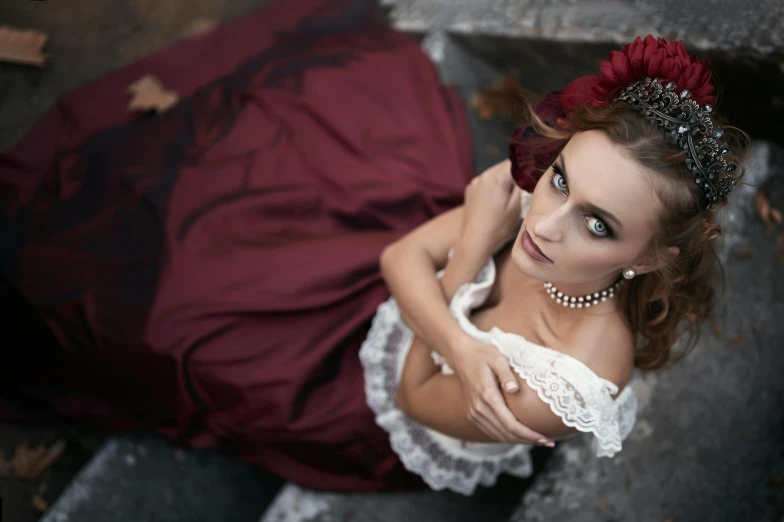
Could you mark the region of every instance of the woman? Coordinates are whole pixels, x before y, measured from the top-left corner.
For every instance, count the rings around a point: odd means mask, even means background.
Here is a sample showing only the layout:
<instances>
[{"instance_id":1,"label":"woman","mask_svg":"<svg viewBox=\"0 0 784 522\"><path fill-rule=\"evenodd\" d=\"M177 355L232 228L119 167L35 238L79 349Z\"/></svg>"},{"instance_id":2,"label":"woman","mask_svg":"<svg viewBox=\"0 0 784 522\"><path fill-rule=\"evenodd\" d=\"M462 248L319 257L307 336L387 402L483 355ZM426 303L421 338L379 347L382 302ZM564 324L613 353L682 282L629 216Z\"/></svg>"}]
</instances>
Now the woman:
<instances>
[{"instance_id":1,"label":"woman","mask_svg":"<svg viewBox=\"0 0 784 522\"><path fill-rule=\"evenodd\" d=\"M531 443L567 437L580 431L596 434L598 456L613 456L633 426L637 401L628 385L635 367L647 372L665 366L684 325L692 346L713 303L716 257L712 241L722 233L711 212L722 206L739 177L738 164L745 155L745 134L725 132L712 108L713 90L705 64L687 56L684 45L647 36L611 53L599 76L581 77L544 101L540 117L532 113L532 126L518 130L510 148L511 160L496 165L468 184L464 205L442 214L385 249L380 265L394 297L382 306L360 355L365 365L369 402L407 467L423 476L428 485L470 494L477 484L492 484L500 470L526 477L532 473L528 452ZM431 274L445 265L438 282Z\"/></svg>"},{"instance_id":2,"label":"woman","mask_svg":"<svg viewBox=\"0 0 784 522\"><path fill-rule=\"evenodd\" d=\"M528 390L511 356L526 341L551 359L560 357L633 407L633 398L625 388L633 365L654 368L675 339L670 327L687 312L701 312L709 297L703 282L689 280L685 299L679 262L694 251L692 240L704 239L703 220L655 253L671 256L661 263L637 257L653 239L654 221L672 207L656 170L605 135L608 120L573 117L571 130L539 127L567 144L559 161L536 185L523 226L519 228L524 192L513 190L508 165L501 164L471 183L470 138L460 102L438 83L435 72L415 42L385 26L371 2L313 2L279 3L121 69L64 97L22 142L1 159L4 290L17 316L4 326L4 415L48 413L119 429L147 427L194 447L230 444L241 458L308 487L335 490L402 489L422 484L398 453L405 450L386 430L374 399L377 385L373 356L396 353L395 369L407 363L398 395L396 374L383 381L388 416L419 419L445 449L456 439L481 443L466 446L481 459L451 464L477 478L443 487L424 476L429 485L469 492L478 483L491 483L502 469L524 474L527 443L574 433ZM148 73L183 96L177 107L149 119L125 114L124 87ZM619 270L637 270L641 277L584 316L551 314L552 301L613 284ZM564 224L588 203L610 209L623 226L616 239L593 243ZM526 163L550 151L521 134L513 145L512 173L525 190L539 174ZM399 350L372 349L384 328L383 311L398 304L416 336L406 362L400 340L412 331L393 321L402 337L386 336ZM492 374L519 388L505 397L511 411L504 408ZM607 435L606 452L616 451L629 422ZM632 340L638 332L654 343L635 355ZM542 300L542 280L556 284L555 299ZM439 288L434 274L455 247ZM466 313L481 300L486 306L471 319ZM606 172L589 162L614 160ZM622 192L618 184L621 174L631 184ZM499 327L490 337L483 336L489 324ZM442 412L426 409L438 399ZM39 323L53 334L44 338Z\"/></svg>"}]
</instances>

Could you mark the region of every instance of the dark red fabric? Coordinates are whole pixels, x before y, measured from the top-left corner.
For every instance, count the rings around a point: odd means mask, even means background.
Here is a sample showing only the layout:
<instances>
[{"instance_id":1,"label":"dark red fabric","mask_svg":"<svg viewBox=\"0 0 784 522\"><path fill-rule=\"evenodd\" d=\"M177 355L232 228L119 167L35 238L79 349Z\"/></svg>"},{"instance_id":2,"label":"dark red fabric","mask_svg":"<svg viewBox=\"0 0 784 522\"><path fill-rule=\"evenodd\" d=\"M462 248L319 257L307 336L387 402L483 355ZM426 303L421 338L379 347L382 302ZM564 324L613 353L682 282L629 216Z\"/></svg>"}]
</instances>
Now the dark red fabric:
<instances>
[{"instance_id":1,"label":"dark red fabric","mask_svg":"<svg viewBox=\"0 0 784 522\"><path fill-rule=\"evenodd\" d=\"M5 415L28 399L52 413L116 428L150 426L175 439L198 447L230 442L244 459L308 487L337 490L398 489L421 484L403 469L366 404L358 351L378 305L389 295L378 270L381 249L428 219L461 203L464 188L472 174L470 134L460 99L439 84L435 69L414 41L384 25L372 1L312 0L276 3L207 34L177 44L89 84L62 98L19 145L0 157L3 272L12 285L48 325L61 349L41 340L25 344L20 320L3 351L6 378L16 380L14 401L5 401ZM146 73L183 94L182 102L166 113L150 118L126 115L126 86ZM47 358L35 365L38 352Z\"/></svg>"}]
</instances>

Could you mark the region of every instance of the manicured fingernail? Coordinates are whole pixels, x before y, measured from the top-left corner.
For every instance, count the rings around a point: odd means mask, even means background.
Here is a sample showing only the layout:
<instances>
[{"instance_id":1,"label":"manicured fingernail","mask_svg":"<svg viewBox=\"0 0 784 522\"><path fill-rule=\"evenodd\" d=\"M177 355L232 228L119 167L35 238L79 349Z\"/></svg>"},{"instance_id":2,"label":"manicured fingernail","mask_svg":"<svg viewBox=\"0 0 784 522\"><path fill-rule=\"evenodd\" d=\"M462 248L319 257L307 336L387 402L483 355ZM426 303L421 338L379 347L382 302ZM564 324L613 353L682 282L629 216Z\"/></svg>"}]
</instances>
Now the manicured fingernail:
<instances>
[{"instance_id":1,"label":"manicured fingernail","mask_svg":"<svg viewBox=\"0 0 784 522\"><path fill-rule=\"evenodd\" d=\"M547 439L543 438L542 438L538 440L538 443L544 445L548 444L549 441Z\"/></svg>"},{"instance_id":2,"label":"manicured fingernail","mask_svg":"<svg viewBox=\"0 0 784 522\"><path fill-rule=\"evenodd\" d=\"M517 389L517 387L516 383L510 381L506 383L505 388L508 391L513 391Z\"/></svg>"},{"instance_id":3,"label":"manicured fingernail","mask_svg":"<svg viewBox=\"0 0 784 522\"><path fill-rule=\"evenodd\" d=\"M555 443L552 441L548 441L546 445L551 448L555 446Z\"/></svg>"}]
</instances>

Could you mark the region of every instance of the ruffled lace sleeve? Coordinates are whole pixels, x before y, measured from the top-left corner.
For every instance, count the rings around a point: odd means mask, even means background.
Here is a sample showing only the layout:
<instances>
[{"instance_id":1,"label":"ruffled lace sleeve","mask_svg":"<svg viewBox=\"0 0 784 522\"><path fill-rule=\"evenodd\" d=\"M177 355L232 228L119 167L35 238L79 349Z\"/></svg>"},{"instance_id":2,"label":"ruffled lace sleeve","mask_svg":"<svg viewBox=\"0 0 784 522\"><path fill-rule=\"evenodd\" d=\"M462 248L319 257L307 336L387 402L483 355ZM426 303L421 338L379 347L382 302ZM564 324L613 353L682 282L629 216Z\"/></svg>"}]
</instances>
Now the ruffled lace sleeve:
<instances>
[{"instance_id":1,"label":"ruffled lace sleeve","mask_svg":"<svg viewBox=\"0 0 784 522\"><path fill-rule=\"evenodd\" d=\"M511 366L565 424L580 431L593 433L597 442L597 456L611 457L621 449L621 442L627 437L635 422L637 406L636 397L628 384L614 400L612 396L618 393L618 387L612 382L600 377L584 363L564 353L531 342L520 335L503 331L496 327L488 331L479 330L470 320L471 310L483 301L495 276L495 266L491 264L482 269L488 271L486 277L462 286L455 295L450 307L460 326L472 336L496 347L509 361ZM449 373L452 369L444 361L441 372Z\"/></svg>"},{"instance_id":2,"label":"ruffled lace sleeve","mask_svg":"<svg viewBox=\"0 0 784 522\"><path fill-rule=\"evenodd\" d=\"M582 362L564 353L529 343L515 335L493 329L494 346L509 359L511 367L537 394L566 425L595 436L597 457L612 457L622 449L622 442L628 435L634 424L637 406L636 398L628 384L615 400L611 396L618 393L618 387L610 381L600 377Z\"/></svg>"}]
</instances>

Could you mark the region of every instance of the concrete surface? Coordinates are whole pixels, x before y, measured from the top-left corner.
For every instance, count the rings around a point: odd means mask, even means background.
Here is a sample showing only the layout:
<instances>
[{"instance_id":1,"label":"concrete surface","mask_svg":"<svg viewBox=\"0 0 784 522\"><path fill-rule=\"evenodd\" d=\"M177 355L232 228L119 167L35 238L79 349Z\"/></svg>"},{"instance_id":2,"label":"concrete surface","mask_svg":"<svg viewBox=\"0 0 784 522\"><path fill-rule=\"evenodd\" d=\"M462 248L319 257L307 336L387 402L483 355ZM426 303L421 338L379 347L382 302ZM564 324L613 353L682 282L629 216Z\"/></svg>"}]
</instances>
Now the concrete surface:
<instances>
[{"instance_id":1,"label":"concrete surface","mask_svg":"<svg viewBox=\"0 0 784 522\"><path fill-rule=\"evenodd\" d=\"M509 38L538 39L567 42L600 42L625 43L640 35L653 34L686 41L690 48L731 50L760 54L781 54L784 43L784 4L778 0L761 0L752 3L741 0L614 0L602 1L580 0L381 0L391 8L391 17L396 26L406 31L427 33L442 30L459 33L503 36Z\"/></svg>"},{"instance_id":2,"label":"concrete surface","mask_svg":"<svg viewBox=\"0 0 784 522\"><path fill-rule=\"evenodd\" d=\"M100 521L123 522L247 522L257 519L284 482L269 474L233 459L218 451L194 451L174 448L160 438L142 435L110 438L67 489L40 522L96 522Z\"/></svg>"}]
</instances>

